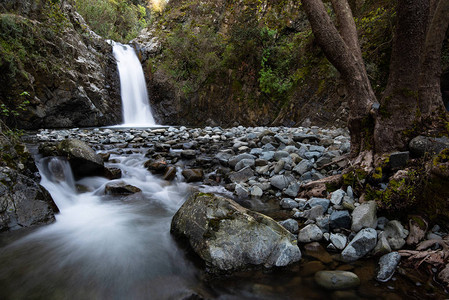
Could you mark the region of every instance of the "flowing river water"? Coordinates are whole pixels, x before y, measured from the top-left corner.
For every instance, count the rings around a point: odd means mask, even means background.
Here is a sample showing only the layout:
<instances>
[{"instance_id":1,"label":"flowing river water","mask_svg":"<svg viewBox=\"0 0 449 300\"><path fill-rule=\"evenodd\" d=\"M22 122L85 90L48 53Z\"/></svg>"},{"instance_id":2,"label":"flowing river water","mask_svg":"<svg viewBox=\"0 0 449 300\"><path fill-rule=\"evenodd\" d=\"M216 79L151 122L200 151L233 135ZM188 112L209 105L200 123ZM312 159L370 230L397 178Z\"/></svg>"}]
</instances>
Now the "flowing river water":
<instances>
[{"instance_id":1,"label":"flowing river water","mask_svg":"<svg viewBox=\"0 0 449 300\"><path fill-rule=\"evenodd\" d=\"M364 260L351 265L339 265L335 262L324 264L317 258L310 258L305 252L305 260L290 267L269 271L264 270L237 273L232 276L212 276L206 273L197 259L174 241L169 232L171 218L189 194L192 187L178 179L170 184L154 176L144 168L145 155L133 149L134 154L124 155L112 154L108 167L121 168L123 177L118 180L140 188L143 192L128 196L110 196L105 193L105 186L112 181L99 177L88 177L75 182L67 162L60 158L40 158L38 165L42 178L41 184L50 192L60 211L55 223L37 229L23 237L3 236L3 244L8 243L0 251L0 299L201 299L197 295L209 299L323 299L327 298L342 299L399 299L403 297L418 298L426 294L416 282L419 278L408 277L385 284L376 283L373 279L375 272L374 262ZM361 277L362 284L358 289L339 292L324 291L315 284L313 277L315 271L327 268L338 268L351 270Z\"/></svg>"}]
</instances>

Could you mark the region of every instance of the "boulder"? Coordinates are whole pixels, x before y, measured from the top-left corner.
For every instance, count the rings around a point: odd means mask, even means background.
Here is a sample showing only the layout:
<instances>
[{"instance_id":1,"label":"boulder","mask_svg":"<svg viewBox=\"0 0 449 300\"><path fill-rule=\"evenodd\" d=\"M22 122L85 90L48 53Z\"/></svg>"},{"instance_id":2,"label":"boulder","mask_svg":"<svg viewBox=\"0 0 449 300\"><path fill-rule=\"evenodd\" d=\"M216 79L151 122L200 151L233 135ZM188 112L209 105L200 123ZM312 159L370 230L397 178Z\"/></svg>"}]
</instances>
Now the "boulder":
<instances>
[{"instance_id":1,"label":"boulder","mask_svg":"<svg viewBox=\"0 0 449 300\"><path fill-rule=\"evenodd\" d=\"M296 220L292 219L286 219L288 220L280 221L279 224L289 231L294 234L298 233L299 229L298 223Z\"/></svg>"},{"instance_id":2,"label":"boulder","mask_svg":"<svg viewBox=\"0 0 449 300\"><path fill-rule=\"evenodd\" d=\"M409 146L411 152L413 156L417 157L421 157L426 153L432 154L437 154L446 148L449 148L449 138L447 137L436 138L423 136L417 136L410 141Z\"/></svg>"},{"instance_id":3,"label":"boulder","mask_svg":"<svg viewBox=\"0 0 449 300\"><path fill-rule=\"evenodd\" d=\"M341 211L333 211L330 217L330 228L333 229L341 228L350 229L351 225L351 217L348 211L345 210Z\"/></svg>"},{"instance_id":4,"label":"boulder","mask_svg":"<svg viewBox=\"0 0 449 300\"><path fill-rule=\"evenodd\" d=\"M402 248L405 244L406 243L405 239L406 239L408 235L408 231L404 228L400 222L396 220L391 220L393 221L390 221L386 224L384 233L387 239L389 244L393 250L398 250Z\"/></svg>"},{"instance_id":5,"label":"boulder","mask_svg":"<svg viewBox=\"0 0 449 300\"><path fill-rule=\"evenodd\" d=\"M47 190L31 178L23 175L13 169L6 167L0 167L0 231L20 229L20 228L51 223L55 221L54 214L59 211Z\"/></svg>"},{"instance_id":6,"label":"boulder","mask_svg":"<svg viewBox=\"0 0 449 300\"><path fill-rule=\"evenodd\" d=\"M117 168L105 168L104 171L104 177L105 177L111 180L117 179L121 178L122 174L122 173L121 169Z\"/></svg>"},{"instance_id":7,"label":"boulder","mask_svg":"<svg viewBox=\"0 0 449 300\"><path fill-rule=\"evenodd\" d=\"M58 144L56 148L57 148L58 155L66 157L69 162L72 169L73 174L75 178L79 178L87 176L100 176L104 174L104 163L102 157L99 155L86 143L80 140L74 139L65 139Z\"/></svg>"},{"instance_id":8,"label":"boulder","mask_svg":"<svg viewBox=\"0 0 449 300\"><path fill-rule=\"evenodd\" d=\"M164 174L167 168L167 163L165 159L161 158L162 159L153 160L149 160L144 163L144 167L148 169L151 173L156 174Z\"/></svg>"},{"instance_id":9,"label":"boulder","mask_svg":"<svg viewBox=\"0 0 449 300\"><path fill-rule=\"evenodd\" d=\"M163 177L164 180L171 181L176 177L177 170L175 166L168 166L165 170Z\"/></svg>"},{"instance_id":10,"label":"boulder","mask_svg":"<svg viewBox=\"0 0 449 300\"><path fill-rule=\"evenodd\" d=\"M275 176L273 176L270 180L270 184L280 190L282 190L288 187L295 179L293 176L277 175Z\"/></svg>"},{"instance_id":11,"label":"boulder","mask_svg":"<svg viewBox=\"0 0 449 300\"><path fill-rule=\"evenodd\" d=\"M330 202L334 205L341 205L341 204L343 200L344 196L346 196L346 192L345 192L341 189L335 190L337 191L332 192Z\"/></svg>"},{"instance_id":12,"label":"boulder","mask_svg":"<svg viewBox=\"0 0 449 300\"><path fill-rule=\"evenodd\" d=\"M330 240L335 247L335 248L339 250L343 250L345 247L347 242L347 238L344 234L338 233L334 234L332 232L330 235Z\"/></svg>"},{"instance_id":13,"label":"boulder","mask_svg":"<svg viewBox=\"0 0 449 300\"><path fill-rule=\"evenodd\" d=\"M375 201L371 201L361 204L360 206L356 207L352 213L352 223L351 230L357 232L364 228L376 228L377 224L377 215L376 217L377 206Z\"/></svg>"},{"instance_id":14,"label":"boulder","mask_svg":"<svg viewBox=\"0 0 449 300\"><path fill-rule=\"evenodd\" d=\"M365 228L360 231L346 247L342 252L341 255L342 260L346 262L351 262L356 260L366 255L376 246L377 242L377 233L375 229L371 228Z\"/></svg>"},{"instance_id":15,"label":"boulder","mask_svg":"<svg viewBox=\"0 0 449 300\"><path fill-rule=\"evenodd\" d=\"M177 237L186 240L192 249L204 260L209 271L233 271L256 266L263 266L268 268L278 266L285 266L301 259L301 253L296 243L296 237L272 219L264 215L244 208L230 199L210 194L193 193L173 217L171 225L171 233Z\"/></svg>"},{"instance_id":16,"label":"boulder","mask_svg":"<svg viewBox=\"0 0 449 300\"><path fill-rule=\"evenodd\" d=\"M322 198L312 198L308 201L308 205L312 208L319 205L323 207L323 208L324 213L329 208L330 202L328 199Z\"/></svg>"},{"instance_id":17,"label":"boulder","mask_svg":"<svg viewBox=\"0 0 449 300\"><path fill-rule=\"evenodd\" d=\"M379 261L379 268L378 272L376 276L376 280L382 282L386 282L391 279L395 271L397 266L400 262L401 256L398 252L392 252L382 256Z\"/></svg>"},{"instance_id":18,"label":"boulder","mask_svg":"<svg viewBox=\"0 0 449 300\"><path fill-rule=\"evenodd\" d=\"M360 280L356 274L346 271L337 270L333 271L318 271L315 275L315 282L322 287L329 290L340 290L354 288L360 286Z\"/></svg>"},{"instance_id":19,"label":"boulder","mask_svg":"<svg viewBox=\"0 0 449 300\"><path fill-rule=\"evenodd\" d=\"M247 180L255 175L251 167L246 167L236 172L232 172L228 177L231 182L236 183L249 181Z\"/></svg>"},{"instance_id":20,"label":"boulder","mask_svg":"<svg viewBox=\"0 0 449 300\"><path fill-rule=\"evenodd\" d=\"M308 243L321 240L323 236L323 232L321 230L317 225L313 224L309 224L300 230L298 236L298 241L304 243Z\"/></svg>"},{"instance_id":21,"label":"boulder","mask_svg":"<svg viewBox=\"0 0 449 300\"><path fill-rule=\"evenodd\" d=\"M105 194L110 195L129 195L137 193L142 191L140 189L134 186L124 183L126 182L121 181L119 182L111 182L105 185Z\"/></svg>"},{"instance_id":22,"label":"boulder","mask_svg":"<svg viewBox=\"0 0 449 300\"><path fill-rule=\"evenodd\" d=\"M182 175L185 179L187 183L193 182L197 182L202 180L204 175L203 174L203 170L201 169L186 169L182 171Z\"/></svg>"}]
</instances>

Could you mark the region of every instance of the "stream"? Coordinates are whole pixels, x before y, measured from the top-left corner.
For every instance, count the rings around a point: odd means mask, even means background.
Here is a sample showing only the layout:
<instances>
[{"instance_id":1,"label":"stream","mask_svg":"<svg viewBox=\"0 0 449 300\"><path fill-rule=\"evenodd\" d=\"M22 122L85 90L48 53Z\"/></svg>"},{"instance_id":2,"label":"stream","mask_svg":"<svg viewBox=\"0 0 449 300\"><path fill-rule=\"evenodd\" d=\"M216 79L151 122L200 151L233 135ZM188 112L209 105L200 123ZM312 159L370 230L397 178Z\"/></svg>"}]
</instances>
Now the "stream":
<instances>
[{"instance_id":1,"label":"stream","mask_svg":"<svg viewBox=\"0 0 449 300\"><path fill-rule=\"evenodd\" d=\"M388 284L379 284L372 279L375 273L375 261L363 260L350 265L335 262L324 264L319 259L306 256L301 263L288 267L270 271L264 270L237 273L230 276L213 276L206 273L197 258L175 242L169 233L171 218L189 194L191 186L181 181L180 176L170 184L154 176L144 168L144 150L130 149L128 155L112 154L107 166L122 169L122 178L111 182L121 181L140 188L143 192L127 196L111 196L105 194L105 186L111 181L101 177L88 177L75 182L68 164L63 158L38 158L38 165L42 178L41 184L50 192L60 210L55 223L38 228L24 236L11 233L2 235L0 241L4 246L0 251L0 294L2 299L228 299L361 299L400 299L406 297L419 299L424 293L421 278L408 276L398 279L396 275ZM332 292L324 291L315 284L313 275L317 270L334 268L351 270L361 277L362 285L356 290Z\"/></svg>"}]
</instances>

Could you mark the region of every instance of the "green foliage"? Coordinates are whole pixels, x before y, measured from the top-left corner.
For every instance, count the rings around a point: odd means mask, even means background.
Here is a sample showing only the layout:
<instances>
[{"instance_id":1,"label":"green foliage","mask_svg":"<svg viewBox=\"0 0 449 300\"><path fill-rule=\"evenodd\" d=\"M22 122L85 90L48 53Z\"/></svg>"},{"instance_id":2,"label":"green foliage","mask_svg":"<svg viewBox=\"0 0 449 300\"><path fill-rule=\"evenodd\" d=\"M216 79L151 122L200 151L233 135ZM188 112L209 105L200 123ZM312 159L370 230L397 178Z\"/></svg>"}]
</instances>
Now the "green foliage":
<instances>
[{"instance_id":1,"label":"green foliage","mask_svg":"<svg viewBox=\"0 0 449 300\"><path fill-rule=\"evenodd\" d=\"M223 50L223 43L220 36L215 33L212 29L206 27L194 28L179 26L167 36L166 46L163 52L164 61L162 63L161 67L172 79L176 86L186 95L196 92L205 84L210 80L212 80L217 73L222 67L221 54Z\"/></svg>"},{"instance_id":2,"label":"green foliage","mask_svg":"<svg viewBox=\"0 0 449 300\"><path fill-rule=\"evenodd\" d=\"M126 42L136 37L141 29L147 26L147 15L145 7L133 4L132 1L126 0L75 0L77 11L82 15L93 31L105 38L115 40L115 41Z\"/></svg>"},{"instance_id":3,"label":"green foliage","mask_svg":"<svg viewBox=\"0 0 449 300\"><path fill-rule=\"evenodd\" d=\"M289 68L291 60L294 57L290 54L295 49L291 49L293 44L286 44L276 43L277 31L266 27L261 30L262 43L264 47L261 62L261 69L259 72L259 87L262 92L273 97L280 97L290 90L292 87L292 77L289 73Z\"/></svg>"},{"instance_id":4,"label":"green foliage","mask_svg":"<svg viewBox=\"0 0 449 300\"><path fill-rule=\"evenodd\" d=\"M367 9L363 15L355 19L356 24L360 34L360 41L362 52L366 67L374 89L377 94L380 94L385 88L388 78L391 50L393 35L393 29L394 19L396 15L394 3L388 3L381 6L372 4L371 9Z\"/></svg>"},{"instance_id":5,"label":"green foliage","mask_svg":"<svg viewBox=\"0 0 449 300\"><path fill-rule=\"evenodd\" d=\"M25 99L20 102L17 106L16 108L12 109L8 107L4 104L0 104L0 114L5 117L14 116L14 117L19 116L21 110L22 112L26 110L26 108L30 103L30 101L25 98L25 97L29 97L31 95L27 92L25 91L20 94L22 100L24 97Z\"/></svg>"}]
</instances>

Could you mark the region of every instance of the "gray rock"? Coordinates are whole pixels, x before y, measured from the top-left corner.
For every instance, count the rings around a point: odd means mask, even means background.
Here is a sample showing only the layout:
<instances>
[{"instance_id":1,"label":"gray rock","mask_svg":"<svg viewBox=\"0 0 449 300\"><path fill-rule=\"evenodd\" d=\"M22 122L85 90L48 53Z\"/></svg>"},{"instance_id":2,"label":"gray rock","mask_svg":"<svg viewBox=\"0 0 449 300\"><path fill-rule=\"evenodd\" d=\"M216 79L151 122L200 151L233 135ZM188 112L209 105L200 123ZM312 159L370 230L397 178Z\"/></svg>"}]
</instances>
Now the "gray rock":
<instances>
[{"instance_id":1,"label":"gray rock","mask_svg":"<svg viewBox=\"0 0 449 300\"><path fill-rule=\"evenodd\" d=\"M176 237L186 239L194 251L204 260L210 271L232 271L255 266L271 267L276 266L285 266L301 259L301 253L296 243L295 236L272 219L259 213L245 209L232 200L210 194L195 193L185 202L172 219L171 231Z\"/></svg>"},{"instance_id":2,"label":"gray rock","mask_svg":"<svg viewBox=\"0 0 449 300\"><path fill-rule=\"evenodd\" d=\"M280 201L280 205L285 209L291 209L296 208L300 205L295 200L288 198L284 198Z\"/></svg>"},{"instance_id":3,"label":"gray rock","mask_svg":"<svg viewBox=\"0 0 449 300\"><path fill-rule=\"evenodd\" d=\"M330 228L329 223L330 225L330 219L329 215L322 215L324 216L319 216L315 218L316 225L324 232L326 233L329 232Z\"/></svg>"},{"instance_id":4,"label":"gray rock","mask_svg":"<svg viewBox=\"0 0 449 300\"><path fill-rule=\"evenodd\" d=\"M318 205L322 206L324 211L327 211L329 207L330 204L330 200L323 198L312 198L308 201L308 205L313 208L313 207Z\"/></svg>"},{"instance_id":5,"label":"gray rock","mask_svg":"<svg viewBox=\"0 0 449 300\"><path fill-rule=\"evenodd\" d=\"M50 194L35 180L20 173L16 170L6 167L0 167L0 231L13 230L23 227L27 227L51 223L55 221L54 214L59 211L52 199Z\"/></svg>"},{"instance_id":6,"label":"gray rock","mask_svg":"<svg viewBox=\"0 0 449 300\"><path fill-rule=\"evenodd\" d=\"M77 178L88 176L101 176L104 172L104 163L102 157L95 152L88 144L80 140L74 139L66 139L61 142L57 145L57 149L58 155L66 158L69 162L72 169L73 175Z\"/></svg>"},{"instance_id":7,"label":"gray rock","mask_svg":"<svg viewBox=\"0 0 449 300\"><path fill-rule=\"evenodd\" d=\"M357 234L341 253L341 257L343 261L347 262L351 262L356 260L366 255L376 246L377 242L377 233L375 229L371 228L365 228L358 232Z\"/></svg>"},{"instance_id":8,"label":"gray rock","mask_svg":"<svg viewBox=\"0 0 449 300\"><path fill-rule=\"evenodd\" d=\"M235 172L232 173L228 176L231 181L232 182L236 183L240 182L244 182L248 181L249 178L254 176L254 172L253 171L250 167L247 167Z\"/></svg>"},{"instance_id":9,"label":"gray rock","mask_svg":"<svg viewBox=\"0 0 449 300\"><path fill-rule=\"evenodd\" d=\"M305 153L304 152L304 157L309 160L313 158L315 159L319 159L317 158L321 157L321 153L316 151L309 151Z\"/></svg>"},{"instance_id":10,"label":"gray rock","mask_svg":"<svg viewBox=\"0 0 449 300\"><path fill-rule=\"evenodd\" d=\"M373 255L379 256L377 255L383 255L391 252L391 248L383 231L378 234L378 241L373 251Z\"/></svg>"},{"instance_id":11,"label":"gray rock","mask_svg":"<svg viewBox=\"0 0 449 300\"><path fill-rule=\"evenodd\" d=\"M239 171L244 168L247 167L253 167L255 164L255 160L253 159L241 159L235 166L235 171Z\"/></svg>"},{"instance_id":12,"label":"gray rock","mask_svg":"<svg viewBox=\"0 0 449 300\"><path fill-rule=\"evenodd\" d=\"M299 229L299 226L297 221L293 219L286 219L288 220L281 221L278 223L290 232L294 234L298 233Z\"/></svg>"},{"instance_id":13,"label":"gray rock","mask_svg":"<svg viewBox=\"0 0 449 300\"><path fill-rule=\"evenodd\" d=\"M348 211L345 210L341 211L333 211L330 217L330 228L333 229L341 228L350 229L351 227L351 217Z\"/></svg>"},{"instance_id":14,"label":"gray rock","mask_svg":"<svg viewBox=\"0 0 449 300\"><path fill-rule=\"evenodd\" d=\"M228 163L231 168L234 169L238 162L239 162L244 159L250 159L255 160L256 158L255 156L245 153L244 154L240 154L236 156L235 156L228 160Z\"/></svg>"},{"instance_id":15,"label":"gray rock","mask_svg":"<svg viewBox=\"0 0 449 300\"><path fill-rule=\"evenodd\" d=\"M300 184L297 182L292 182L284 192L284 194L285 194L292 197L296 197L298 195L300 187Z\"/></svg>"},{"instance_id":16,"label":"gray rock","mask_svg":"<svg viewBox=\"0 0 449 300\"><path fill-rule=\"evenodd\" d=\"M290 183L294 181L296 179L292 176L278 175L274 176L270 179L270 184L280 190L282 190L290 185Z\"/></svg>"},{"instance_id":17,"label":"gray rock","mask_svg":"<svg viewBox=\"0 0 449 300\"><path fill-rule=\"evenodd\" d=\"M379 261L379 270L376 276L376 280L382 282L386 282L391 279L400 261L401 257L399 253L397 252L391 252L381 257Z\"/></svg>"},{"instance_id":18,"label":"gray rock","mask_svg":"<svg viewBox=\"0 0 449 300\"><path fill-rule=\"evenodd\" d=\"M182 150L181 153L181 157L187 159L192 159L196 157L196 151L194 150Z\"/></svg>"},{"instance_id":19,"label":"gray rock","mask_svg":"<svg viewBox=\"0 0 449 300\"><path fill-rule=\"evenodd\" d=\"M433 154L437 154L446 148L449 148L449 138L445 137L440 138L436 138L423 136L417 136L410 141L409 146L411 153L416 157L421 157L426 153Z\"/></svg>"},{"instance_id":20,"label":"gray rock","mask_svg":"<svg viewBox=\"0 0 449 300\"><path fill-rule=\"evenodd\" d=\"M313 165L313 161L304 159L296 165L293 169L293 171L300 175L302 175L308 171L309 171L312 169Z\"/></svg>"},{"instance_id":21,"label":"gray rock","mask_svg":"<svg viewBox=\"0 0 449 300\"><path fill-rule=\"evenodd\" d=\"M235 192L239 199L245 199L249 197L249 190L245 187L240 184L236 184L235 187Z\"/></svg>"},{"instance_id":22,"label":"gray rock","mask_svg":"<svg viewBox=\"0 0 449 300\"><path fill-rule=\"evenodd\" d=\"M216 154L215 157L223 166L228 166L228 162L233 156L232 154L224 152L220 152Z\"/></svg>"},{"instance_id":23,"label":"gray rock","mask_svg":"<svg viewBox=\"0 0 449 300\"><path fill-rule=\"evenodd\" d=\"M293 140L297 142L303 142L304 140L308 140L310 141L308 142L319 141L319 137L316 135L301 133L295 133L293 136Z\"/></svg>"},{"instance_id":24,"label":"gray rock","mask_svg":"<svg viewBox=\"0 0 449 300\"><path fill-rule=\"evenodd\" d=\"M377 215L376 217L377 206L375 201L371 201L361 204L360 206L356 207L352 213L352 223L351 230L357 232L364 228L376 228L377 224Z\"/></svg>"},{"instance_id":25,"label":"gray rock","mask_svg":"<svg viewBox=\"0 0 449 300\"><path fill-rule=\"evenodd\" d=\"M274 154L273 159L277 161L281 160L283 158L289 157L289 153L286 151L276 151Z\"/></svg>"},{"instance_id":26,"label":"gray rock","mask_svg":"<svg viewBox=\"0 0 449 300\"><path fill-rule=\"evenodd\" d=\"M323 216L324 212L325 212L323 206L319 205L317 205L308 210L304 211L304 213L303 217L308 219L311 220L315 220L319 217Z\"/></svg>"},{"instance_id":27,"label":"gray rock","mask_svg":"<svg viewBox=\"0 0 449 300\"><path fill-rule=\"evenodd\" d=\"M392 170L396 170L401 169L405 167L409 159L410 154L407 150L406 152L396 152L391 154L389 160L389 165Z\"/></svg>"},{"instance_id":28,"label":"gray rock","mask_svg":"<svg viewBox=\"0 0 449 300\"><path fill-rule=\"evenodd\" d=\"M318 226L314 224L311 224L306 226L299 231L298 237L298 241L303 243L307 243L321 240L323 236L323 232L321 230Z\"/></svg>"},{"instance_id":29,"label":"gray rock","mask_svg":"<svg viewBox=\"0 0 449 300\"><path fill-rule=\"evenodd\" d=\"M260 157L260 159L266 160L269 161L273 159L274 155L274 151L266 151L265 153L264 151Z\"/></svg>"},{"instance_id":30,"label":"gray rock","mask_svg":"<svg viewBox=\"0 0 449 300\"><path fill-rule=\"evenodd\" d=\"M250 188L250 192L251 196L256 197L261 197L263 194L263 190L258 186L253 186Z\"/></svg>"},{"instance_id":31,"label":"gray rock","mask_svg":"<svg viewBox=\"0 0 449 300\"><path fill-rule=\"evenodd\" d=\"M336 234L331 233L330 236L330 240L335 247L335 248L339 250L343 250L346 246L347 241L347 237L344 235L340 233L336 233Z\"/></svg>"},{"instance_id":32,"label":"gray rock","mask_svg":"<svg viewBox=\"0 0 449 300\"><path fill-rule=\"evenodd\" d=\"M344 197L347 194L341 189L335 190L337 191L332 192L330 202L335 205L341 205L342 202Z\"/></svg>"},{"instance_id":33,"label":"gray rock","mask_svg":"<svg viewBox=\"0 0 449 300\"><path fill-rule=\"evenodd\" d=\"M360 285L360 280L357 275L351 272L345 271L336 270L334 271L318 271L314 277L317 284L322 287L329 290L341 290L355 288Z\"/></svg>"},{"instance_id":34,"label":"gray rock","mask_svg":"<svg viewBox=\"0 0 449 300\"><path fill-rule=\"evenodd\" d=\"M389 244L393 250L398 250L402 248L405 244L406 243L405 239L406 239L408 235L408 231L404 229L404 228L400 222L396 220L392 220L386 224L384 232L386 237Z\"/></svg>"},{"instance_id":35,"label":"gray rock","mask_svg":"<svg viewBox=\"0 0 449 300\"><path fill-rule=\"evenodd\" d=\"M379 230L383 230L385 229L385 225L390 221L387 218L382 216L383 217L379 217L377 221L377 227Z\"/></svg>"},{"instance_id":36,"label":"gray rock","mask_svg":"<svg viewBox=\"0 0 449 300\"><path fill-rule=\"evenodd\" d=\"M279 161L277 161L274 166L274 173L278 174L279 173L283 170L285 165L285 161L281 160Z\"/></svg>"}]
</instances>

